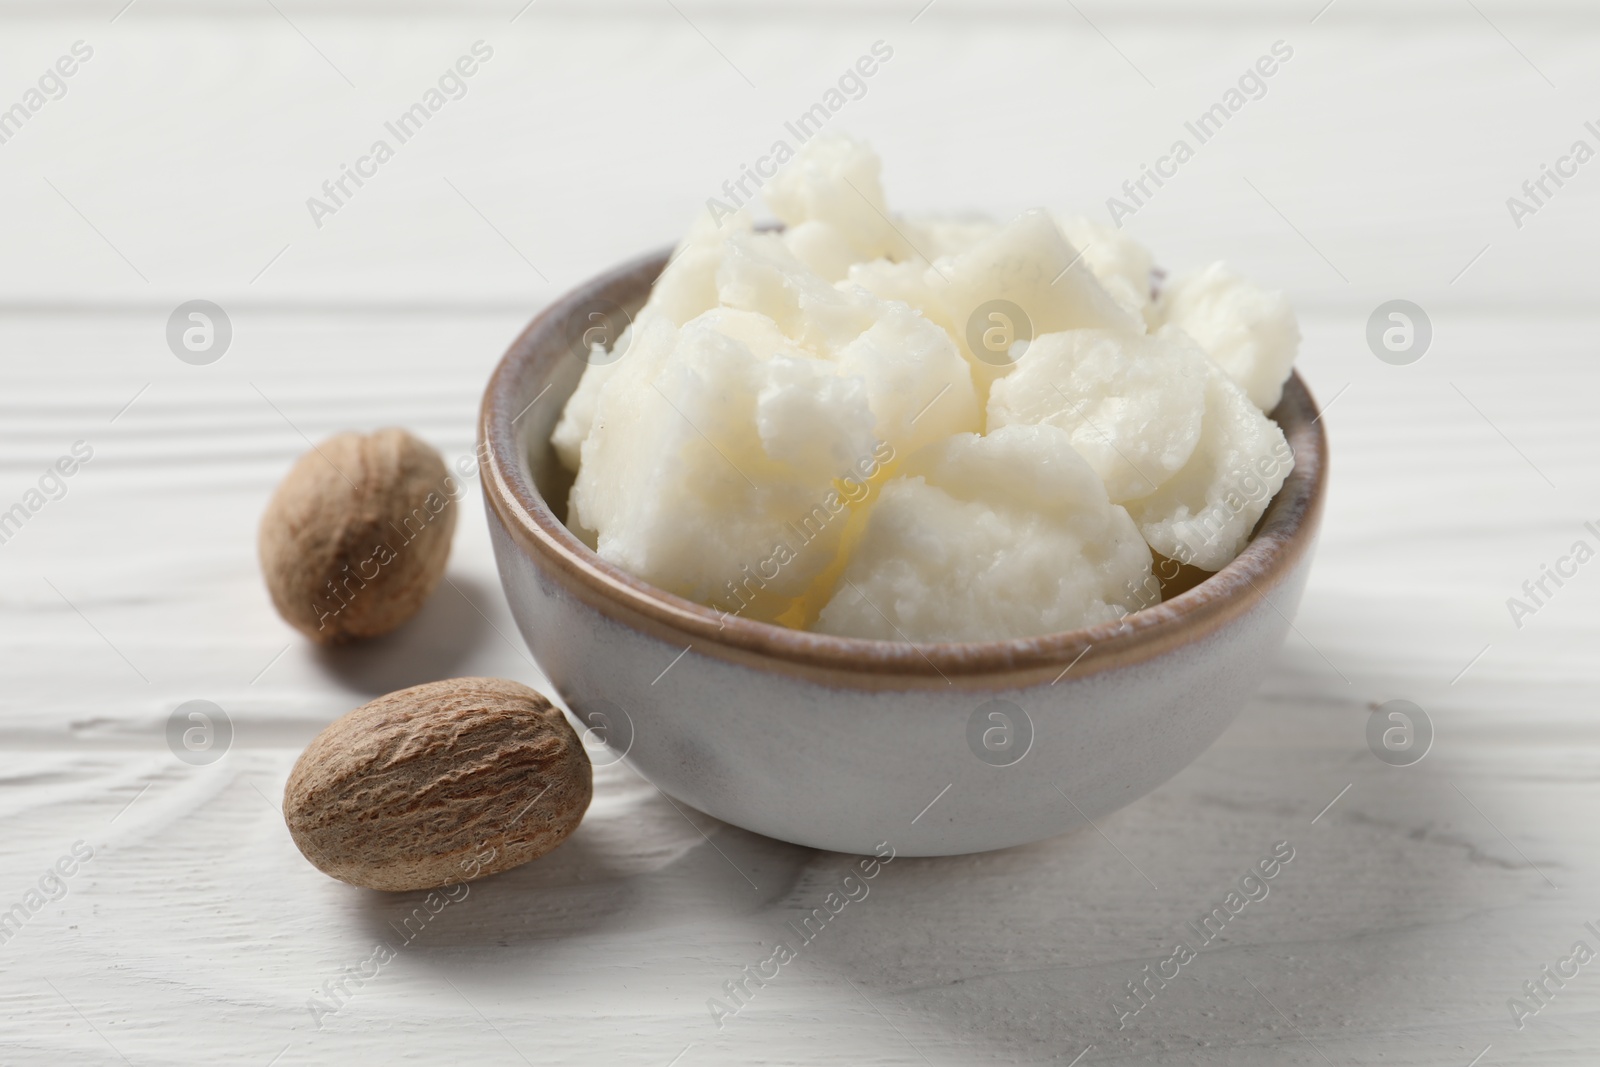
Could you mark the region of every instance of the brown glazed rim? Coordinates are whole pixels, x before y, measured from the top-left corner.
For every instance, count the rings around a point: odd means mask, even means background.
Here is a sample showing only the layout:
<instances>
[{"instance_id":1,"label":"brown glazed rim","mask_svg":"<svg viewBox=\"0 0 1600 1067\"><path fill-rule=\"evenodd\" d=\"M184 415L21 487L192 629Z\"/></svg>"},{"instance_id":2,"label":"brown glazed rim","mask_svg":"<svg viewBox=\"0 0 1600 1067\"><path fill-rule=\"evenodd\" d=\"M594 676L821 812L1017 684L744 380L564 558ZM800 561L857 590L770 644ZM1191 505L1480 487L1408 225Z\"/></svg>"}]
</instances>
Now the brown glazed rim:
<instances>
[{"instance_id":1,"label":"brown glazed rim","mask_svg":"<svg viewBox=\"0 0 1600 1067\"><path fill-rule=\"evenodd\" d=\"M968 643L904 643L829 636L723 614L655 587L603 560L569 531L535 486L514 425L549 383L558 361L577 358L568 337L572 324L597 307L637 310L669 257L665 252L636 259L586 282L545 308L512 344L488 383L481 411L479 446L486 498L515 541L562 590L618 622L702 654L850 688L1022 686L1055 679L1068 667L1074 678L1144 662L1217 631L1252 608L1273 591L1313 548L1326 490L1326 441L1313 398L1298 374L1292 375L1272 416L1286 434L1296 464L1241 554L1216 574L1171 599L1133 613L1118 622L1028 638Z\"/></svg>"}]
</instances>

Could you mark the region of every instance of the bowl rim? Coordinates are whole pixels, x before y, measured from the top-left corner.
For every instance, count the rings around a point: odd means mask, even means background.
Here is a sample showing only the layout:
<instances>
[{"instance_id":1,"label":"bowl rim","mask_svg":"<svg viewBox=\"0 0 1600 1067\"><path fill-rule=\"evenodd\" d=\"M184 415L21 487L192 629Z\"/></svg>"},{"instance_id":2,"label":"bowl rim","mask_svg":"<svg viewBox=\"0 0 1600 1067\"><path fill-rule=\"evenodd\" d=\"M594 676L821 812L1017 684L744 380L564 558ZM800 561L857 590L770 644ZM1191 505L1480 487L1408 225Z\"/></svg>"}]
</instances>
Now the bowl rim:
<instances>
[{"instance_id":1,"label":"bowl rim","mask_svg":"<svg viewBox=\"0 0 1600 1067\"><path fill-rule=\"evenodd\" d=\"M1296 462L1242 552L1220 570L1183 593L1114 621L1069 631L996 641L920 643L831 636L730 615L658 588L604 560L573 534L539 493L515 423L545 394L558 361L576 358L566 337L571 322L583 308L624 306L647 290L670 258L670 249L632 259L583 283L543 308L507 349L487 384L480 412L478 446L486 502L516 544L569 593L615 621L701 653L761 667L820 677L843 686L981 682L999 675L1081 679L1103 671L1142 662L1204 638L1251 611L1262 600L1287 623L1288 615L1267 595L1291 576L1313 549L1327 488L1327 442L1315 402L1297 371L1286 381L1282 400L1270 415L1284 432ZM543 388L529 400L534 384Z\"/></svg>"}]
</instances>

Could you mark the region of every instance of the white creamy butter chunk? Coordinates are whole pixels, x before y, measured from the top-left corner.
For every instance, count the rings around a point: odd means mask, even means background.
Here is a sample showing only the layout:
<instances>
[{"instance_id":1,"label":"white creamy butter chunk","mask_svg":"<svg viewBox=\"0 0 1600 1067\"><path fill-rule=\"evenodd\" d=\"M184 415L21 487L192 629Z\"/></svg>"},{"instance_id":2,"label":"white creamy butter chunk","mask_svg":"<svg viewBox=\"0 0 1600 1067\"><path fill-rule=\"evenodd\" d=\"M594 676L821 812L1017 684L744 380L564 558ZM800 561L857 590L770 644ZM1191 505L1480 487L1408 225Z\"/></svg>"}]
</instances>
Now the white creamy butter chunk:
<instances>
[{"instance_id":1,"label":"white creamy butter chunk","mask_svg":"<svg viewBox=\"0 0 1600 1067\"><path fill-rule=\"evenodd\" d=\"M839 288L822 279L792 254L777 235L769 233L739 233L728 238L716 275L717 295L723 306L755 312L774 320L785 335L819 355L830 353L866 331L881 308L881 303L865 291L851 287Z\"/></svg>"},{"instance_id":2,"label":"white creamy butter chunk","mask_svg":"<svg viewBox=\"0 0 1600 1067\"><path fill-rule=\"evenodd\" d=\"M852 262L843 277L883 299L903 301L951 330L941 300L953 259L995 233L1000 227L991 221L902 218L896 224L905 238L906 254L902 259L880 258Z\"/></svg>"},{"instance_id":3,"label":"white creamy butter chunk","mask_svg":"<svg viewBox=\"0 0 1600 1067\"><path fill-rule=\"evenodd\" d=\"M848 280L882 299L903 301L949 332L973 368L980 391L1008 370L1028 337L1070 329L1102 328L1137 334L1145 332L1145 319L1120 305L1045 210L1036 208L974 239L960 255L939 257L932 263L878 260L855 264L849 269Z\"/></svg>"},{"instance_id":4,"label":"white creamy butter chunk","mask_svg":"<svg viewBox=\"0 0 1600 1067\"><path fill-rule=\"evenodd\" d=\"M756 398L756 427L764 454L803 478L823 486L851 471L857 458L871 455L878 444L866 384L861 378L842 376L836 366L808 355L773 355Z\"/></svg>"},{"instance_id":5,"label":"white creamy butter chunk","mask_svg":"<svg viewBox=\"0 0 1600 1067\"><path fill-rule=\"evenodd\" d=\"M969 218L949 218L926 216L910 216L898 218L896 225L917 259L926 265L943 257L959 255L994 233L999 227L993 220Z\"/></svg>"},{"instance_id":6,"label":"white creamy butter chunk","mask_svg":"<svg viewBox=\"0 0 1600 1067\"><path fill-rule=\"evenodd\" d=\"M552 435L552 443L561 462L570 470L581 473L587 445L593 433L603 398L614 392L620 397L613 404L613 411L621 411L640 385L651 381L672 353L678 339L678 330L668 317L658 312L642 311L626 331L630 341L622 358L610 363L592 363L587 366ZM595 530L581 519L578 506L582 480L580 475L569 492L567 524L591 549L596 545ZM613 382L618 379L623 383L619 389Z\"/></svg>"},{"instance_id":7,"label":"white creamy butter chunk","mask_svg":"<svg viewBox=\"0 0 1600 1067\"><path fill-rule=\"evenodd\" d=\"M591 431L596 406L606 381L616 363L602 361L598 358L584 369L577 386L564 408L551 437L551 442L561 463L567 470L576 472L579 466L581 445ZM633 328L630 324L618 349L625 352L627 345L631 345Z\"/></svg>"},{"instance_id":8,"label":"white creamy butter chunk","mask_svg":"<svg viewBox=\"0 0 1600 1067\"><path fill-rule=\"evenodd\" d=\"M1097 474L1076 454L1066 433L1052 425L1006 427L987 436L958 434L908 459L902 474L885 485L871 513L864 534L815 628L830 634L895 641L984 641L1045 634L1113 620L1140 606L1138 595L1151 576L1151 553L1124 509L1109 502Z\"/></svg>"},{"instance_id":9,"label":"white creamy butter chunk","mask_svg":"<svg viewBox=\"0 0 1600 1067\"><path fill-rule=\"evenodd\" d=\"M837 132L821 132L803 144L793 160L783 166L762 190L769 208L790 228L815 220L830 224L853 248L855 261L878 258L898 249L899 243L889 221L880 176L881 163L872 149Z\"/></svg>"},{"instance_id":10,"label":"white creamy butter chunk","mask_svg":"<svg viewBox=\"0 0 1600 1067\"><path fill-rule=\"evenodd\" d=\"M1168 330L1150 336L1099 330L1073 330L1036 337L1009 375L994 382L987 406L987 424L990 432L1007 425L1049 423L1069 432L1073 446L1102 479L1111 500L1123 504L1154 492L1188 462L1199 441L1206 407L1206 384L1213 371L1205 356L1182 331Z\"/></svg>"},{"instance_id":11,"label":"white creamy butter chunk","mask_svg":"<svg viewBox=\"0 0 1600 1067\"><path fill-rule=\"evenodd\" d=\"M658 312L680 326L699 314L718 306L716 278L722 260L727 239L734 234L752 232L752 223L748 211L742 209L730 217L723 218L719 224L707 213L698 213L689 233L679 245L653 286L644 310Z\"/></svg>"},{"instance_id":12,"label":"white creamy butter chunk","mask_svg":"<svg viewBox=\"0 0 1600 1067\"><path fill-rule=\"evenodd\" d=\"M830 223L820 220L809 220L784 230L780 239L789 252L808 269L827 282L834 283L844 279L852 266L859 258L857 251L840 230Z\"/></svg>"},{"instance_id":13,"label":"white creamy butter chunk","mask_svg":"<svg viewBox=\"0 0 1600 1067\"><path fill-rule=\"evenodd\" d=\"M658 315L678 326L719 305L716 278L722 260L726 241L732 234L752 232L750 212L742 209L718 223L707 213L697 213L688 235L677 246L634 320ZM635 331L630 325L614 344L613 350L621 354L615 359L593 358L584 371L551 437L560 462L569 470L578 470L580 446L591 430L594 409L605 382L630 347Z\"/></svg>"},{"instance_id":14,"label":"white creamy butter chunk","mask_svg":"<svg viewBox=\"0 0 1600 1067\"><path fill-rule=\"evenodd\" d=\"M718 308L676 329L660 315L642 321L637 341L609 376L596 405L592 431L582 445L580 470L572 495L572 516L581 527L595 532L599 556L669 591L749 618L774 618L833 561L850 508L865 496L864 482L877 471L873 422L864 386L790 342L771 321L749 312ZM838 487L848 477L860 494Z\"/></svg>"},{"instance_id":15,"label":"white creamy butter chunk","mask_svg":"<svg viewBox=\"0 0 1600 1067\"><path fill-rule=\"evenodd\" d=\"M1095 276L1123 309L1143 321L1148 321L1152 310L1151 277L1153 262L1151 253L1122 230L1081 216L1054 214L1054 218L1069 242L1080 251Z\"/></svg>"},{"instance_id":16,"label":"white creamy butter chunk","mask_svg":"<svg viewBox=\"0 0 1600 1067\"><path fill-rule=\"evenodd\" d=\"M1037 208L1023 213L955 259L945 274L947 282L941 295L946 317L957 331L956 337L984 385L1010 368L1014 339L1073 329L1100 328L1132 333L1144 333L1145 323L1121 307L1095 277L1046 211Z\"/></svg>"},{"instance_id":17,"label":"white creamy butter chunk","mask_svg":"<svg viewBox=\"0 0 1600 1067\"><path fill-rule=\"evenodd\" d=\"M1254 526L1294 466L1293 455L1281 430L1255 406L1241 388L1213 364L1205 385L1205 409L1200 438L1187 464L1153 493L1126 505L1150 546L1167 557L1210 571L1219 570L1241 552Z\"/></svg>"},{"instance_id":18,"label":"white creamy butter chunk","mask_svg":"<svg viewBox=\"0 0 1600 1067\"><path fill-rule=\"evenodd\" d=\"M942 296L953 259L941 258L930 264L919 259L897 262L886 259L878 259L852 264L846 276L847 284L858 286L882 300L902 302L943 328L954 338L956 332L945 311Z\"/></svg>"},{"instance_id":19,"label":"white creamy butter chunk","mask_svg":"<svg viewBox=\"0 0 1600 1067\"><path fill-rule=\"evenodd\" d=\"M938 437L980 429L981 417L970 370L947 332L903 305L882 300L848 282L831 286L804 266L772 234L741 234L730 238L718 276L720 296L725 306L753 311L775 322L789 338L813 354L836 363L838 372L862 380L877 422L877 435L900 456Z\"/></svg>"},{"instance_id":20,"label":"white creamy butter chunk","mask_svg":"<svg viewBox=\"0 0 1600 1067\"><path fill-rule=\"evenodd\" d=\"M1164 291L1156 309L1158 320L1182 328L1243 388L1257 407L1269 413L1278 403L1298 350L1301 335L1290 303L1281 291L1265 290L1246 280L1220 261L1171 284Z\"/></svg>"},{"instance_id":21,"label":"white creamy butter chunk","mask_svg":"<svg viewBox=\"0 0 1600 1067\"><path fill-rule=\"evenodd\" d=\"M836 354L840 370L864 381L876 420L876 437L889 443L901 458L928 444L959 433L980 431L982 415L969 368L948 333L902 304L884 304L881 316L870 328Z\"/></svg>"}]
</instances>

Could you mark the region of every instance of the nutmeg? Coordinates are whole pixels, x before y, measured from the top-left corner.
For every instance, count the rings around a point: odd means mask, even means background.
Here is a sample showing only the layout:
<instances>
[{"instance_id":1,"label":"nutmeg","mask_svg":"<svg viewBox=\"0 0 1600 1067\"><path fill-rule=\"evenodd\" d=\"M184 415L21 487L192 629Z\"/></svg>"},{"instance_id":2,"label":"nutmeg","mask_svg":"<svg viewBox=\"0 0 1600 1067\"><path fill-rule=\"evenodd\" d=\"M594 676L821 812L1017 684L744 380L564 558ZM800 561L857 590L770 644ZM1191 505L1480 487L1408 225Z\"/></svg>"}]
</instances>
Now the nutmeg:
<instances>
[{"instance_id":1,"label":"nutmeg","mask_svg":"<svg viewBox=\"0 0 1600 1067\"><path fill-rule=\"evenodd\" d=\"M367 435L338 433L299 458L276 490L260 523L259 548L262 570L274 604L284 619L316 642L328 644L392 632L419 610L444 573L456 520L457 485L436 450L404 430L390 427Z\"/></svg>"},{"instance_id":2,"label":"nutmeg","mask_svg":"<svg viewBox=\"0 0 1600 1067\"><path fill-rule=\"evenodd\" d=\"M460 678L417 686L383 696L339 718L313 740L291 771L284 793L284 816L297 847L320 870L349 884L388 891L436 888L497 873L542 856L562 842L577 827L592 797L592 768L578 735L564 717L543 695L516 682L490 678Z\"/></svg>"}]
</instances>

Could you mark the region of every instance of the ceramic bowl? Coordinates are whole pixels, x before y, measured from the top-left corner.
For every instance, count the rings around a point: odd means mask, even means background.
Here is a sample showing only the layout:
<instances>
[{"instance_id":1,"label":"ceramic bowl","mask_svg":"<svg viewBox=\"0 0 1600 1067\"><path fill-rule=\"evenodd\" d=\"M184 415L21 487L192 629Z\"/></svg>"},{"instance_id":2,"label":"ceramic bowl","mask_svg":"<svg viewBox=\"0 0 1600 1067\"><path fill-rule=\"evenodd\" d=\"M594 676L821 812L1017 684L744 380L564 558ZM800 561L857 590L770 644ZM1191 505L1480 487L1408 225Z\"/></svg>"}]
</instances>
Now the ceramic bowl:
<instances>
[{"instance_id":1,"label":"ceramic bowl","mask_svg":"<svg viewBox=\"0 0 1600 1067\"><path fill-rule=\"evenodd\" d=\"M1273 414L1295 452L1295 467L1240 556L1215 575L1117 623L1039 637L978 643L907 644L832 637L731 617L657 589L602 560L562 524L570 479L547 440L585 365L586 341L612 339L644 299L667 258L663 253L626 264L579 287L541 312L509 349L488 385L481 412L480 449L489 524L504 589L527 645L569 709L585 725L596 762L620 757L670 796L729 823L791 843L864 854L886 843L901 855L961 855L1055 836L1132 802L1188 765L1224 731L1274 662L1300 598L1311 563L1326 481L1326 444L1312 398L1296 375Z\"/></svg>"}]
</instances>

